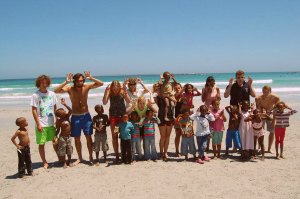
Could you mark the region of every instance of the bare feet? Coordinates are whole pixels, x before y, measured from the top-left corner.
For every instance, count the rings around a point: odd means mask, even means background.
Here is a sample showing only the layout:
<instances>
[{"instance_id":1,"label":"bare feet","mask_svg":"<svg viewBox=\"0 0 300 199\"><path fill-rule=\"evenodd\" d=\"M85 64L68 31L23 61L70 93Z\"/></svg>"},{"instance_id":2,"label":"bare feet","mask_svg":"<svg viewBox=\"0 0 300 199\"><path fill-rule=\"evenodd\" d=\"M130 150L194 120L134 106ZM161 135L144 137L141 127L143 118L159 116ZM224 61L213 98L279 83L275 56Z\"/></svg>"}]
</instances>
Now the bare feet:
<instances>
[{"instance_id":1,"label":"bare feet","mask_svg":"<svg viewBox=\"0 0 300 199\"><path fill-rule=\"evenodd\" d=\"M265 159L265 157L263 155L261 159L263 162Z\"/></svg>"},{"instance_id":2,"label":"bare feet","mask_svg":"<svg viewBox=\"0 0 300 199\"><path fill-rule=\"evenodd\" d=\"M175 157L180 157L179 152L176 152Z\"/></svg>"},{"instance_id":3,"label":"bare feet","mask_svg":"<svg viewBox=\"0 0 300 199\"><path fill-rule=\"evenodd\" d=\"M73 166L75 166L82 162L82 160L78 159L73 163Z\"/></svg>"},{"instance_id":4,"label":"bare feet","mask_svg":"<svg viewBox=\"0 0 300 199\"><path fill-rule=\"evenodd\" d=\"M65 170L68 166L67 163L64 163L63 167Z\"/></svg>"},{"instance_id":5,"label":"bare feet","mask_svg":"<svg viewBox=\"0 0 300 199\"><path fill-rule=\"evenodd\" d=\"M266 152L272 154L274 153L270 150L268 151Z\"/></svg>"},{"instance_id":6,"label":"bare feet","mask_svg":"<svg viewBox=\"0 0 300 199\"><path fill-rule=\"evenodd\" d=\"M284 157L281 153L280 158L285 159L285 155Z\"/></svg>"},{"instance_id":7,"label":"bare feet","mask_svg":"<svg viewBox=\"0 0 300 199\"><path fill-rule=\"evenodd\" d=\"M48 163L44 163L43 166L44 169L48 169L49 165Z\"/></svg>"}]
</instances>

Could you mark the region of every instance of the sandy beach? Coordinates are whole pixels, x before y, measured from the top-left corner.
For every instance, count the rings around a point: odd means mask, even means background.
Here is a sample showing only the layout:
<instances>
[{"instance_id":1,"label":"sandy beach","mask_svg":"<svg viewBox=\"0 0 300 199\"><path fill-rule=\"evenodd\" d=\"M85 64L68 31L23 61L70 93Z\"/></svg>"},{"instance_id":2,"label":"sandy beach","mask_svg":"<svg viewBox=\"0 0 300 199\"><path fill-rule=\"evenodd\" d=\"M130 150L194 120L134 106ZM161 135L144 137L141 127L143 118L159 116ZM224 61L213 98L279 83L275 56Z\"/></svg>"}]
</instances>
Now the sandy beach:
<instances>
[{"instance_id":1,"label":"sandy beach","mask_svg":"<svg viewBox=\"0 0 300 199\"><path fill-rule=\"evenodd\" d=\"M285 160L276 160L274 154L266 154L266 160L262 161L258 159L254 161L242 162L237 158L239 154L234 154L225 160L213 160L202 165L189 161L184 161L184 157L174 158L175 147L174 143L175 131L172 132L169 149L170 158L168 162L159 161L155 162L138 162L132 165L113 165L113 156L108 156L109 164L102 163L98 166L89 166L84 163L71 168L64 169L58 166L56 156L49 142L46 146L46 157L52 168L46 170L42 168L41 161L38 152L38 147L35 143L34 126L34 121L32 117L30 107L27 107L1 107L0 112L0 143L2 154L0 166L0 198L122 198L242 198L300 198L300 144L299 131L300 125L299 121L300 117L299 113L291 117L291 126L287 131L285 143ZM17 152L10 139L16 128L14 121L18 116L23 116L29 119L29 129L31 141L31 149L34 172L34 177L17 178ZM300 102L294 97L279 96L296 110L300 110ZM88 156L85 139L82 135L83 149L83 157L87 160ZM93 108L99 99L89 102L91 114L95 115ZM111 142L110 130L108 136L110 149L108 154L113 153ZM158 151L159 131L156 127L156 143ZM195 98L196 108L200 103L200 98ZM228 104L228 100L222 100L222 107ZM74 147L73 160L78 157ZM265 145L267 145L267 136L265 136ZM104 106L107 114L108 106ZM224 138L222 148L224 149L224 142Z\"/></svg>"}]
</instances>

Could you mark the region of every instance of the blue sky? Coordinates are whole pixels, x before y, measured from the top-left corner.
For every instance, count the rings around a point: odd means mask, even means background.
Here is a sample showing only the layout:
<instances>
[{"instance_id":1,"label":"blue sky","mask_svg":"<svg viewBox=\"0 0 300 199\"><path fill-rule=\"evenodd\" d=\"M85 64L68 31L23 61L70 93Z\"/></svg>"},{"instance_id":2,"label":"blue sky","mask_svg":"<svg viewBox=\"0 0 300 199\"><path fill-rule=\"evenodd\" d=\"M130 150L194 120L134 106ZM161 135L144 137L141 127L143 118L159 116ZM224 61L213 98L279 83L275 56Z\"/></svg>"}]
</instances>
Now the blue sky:
<instances>
[{"instance_id":1,"label":"blue sky","mask_svg":"<svg viewBox=\"0 0 300 199\"><path fill-rule=\"evenodd\" d=\"M176 73L225 72L233 72L239 68L249 71L299 71L300 65L300 1L296 0L281 1L277 0L254 0L248 1L234 0L198 0L194 1L176 0L144 1L138 0L134 1L68 0L35 1L25 0L0 1L0 79L9 78L32 77L44 73L54 76L62 76L68 72L75 72L87 69L96 75L137 74L156 74L166 70Z\"/></svg>"}]
</instances>

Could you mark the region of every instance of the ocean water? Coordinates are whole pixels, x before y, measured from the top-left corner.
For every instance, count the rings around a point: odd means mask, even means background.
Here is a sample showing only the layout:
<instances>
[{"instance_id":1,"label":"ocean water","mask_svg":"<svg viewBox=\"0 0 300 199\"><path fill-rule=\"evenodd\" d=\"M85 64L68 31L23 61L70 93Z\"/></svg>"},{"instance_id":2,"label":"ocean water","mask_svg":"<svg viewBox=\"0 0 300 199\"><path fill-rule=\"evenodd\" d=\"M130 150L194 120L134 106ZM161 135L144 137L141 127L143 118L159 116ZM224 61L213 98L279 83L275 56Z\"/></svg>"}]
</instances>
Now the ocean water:
<instances>
[{"instance_id":1,"label":"ocean water","mask_svg":"<svg viewBox=\"0 0 300 199\"><path fill-rule=\"evenodd\" d=\"M250 76L253 78L254 82L253 86L257 92L261 92L261 88L265 85L268 85L272 87L272 91L280 96L285 95L300 96L300 72L270 72L266 73L247 73L245 77ZM34 83L35 83L35 79L10 79L8 80L0 80L0 105L22 105L29 104L30 98L31 96L36 90ZM215 77L216 83L223 93L228 83L229 79L235 75L234 73L225 73L207 74L203 73L201 74L174 74L177 81L183 84L187 83L191 83L200 89L204 86L206 78L211 75ZM101 100L106 86L114 80L125 81L123 80L129 77L137 77L141 78L146 85L151 88L153 84L159 80L160 75L134 75L130 76L96 76L96 78L100 79L105 83L101 88L93 89L88 97ZM52 77L52 84L49 90L53 90L53 88L64 81L66 79L63 77ZM63 97L67 97L67 95L62 95Z\"/></svg>"}]
</instances>

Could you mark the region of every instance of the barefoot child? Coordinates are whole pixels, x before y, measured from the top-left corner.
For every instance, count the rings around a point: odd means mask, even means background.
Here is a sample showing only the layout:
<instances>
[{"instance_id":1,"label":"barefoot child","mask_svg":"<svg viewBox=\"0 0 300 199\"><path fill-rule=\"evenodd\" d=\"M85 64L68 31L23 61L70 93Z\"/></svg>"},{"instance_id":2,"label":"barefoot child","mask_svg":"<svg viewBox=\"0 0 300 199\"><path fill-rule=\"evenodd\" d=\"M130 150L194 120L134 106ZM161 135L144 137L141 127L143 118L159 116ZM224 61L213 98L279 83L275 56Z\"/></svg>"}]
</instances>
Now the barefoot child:
<instances>
[{"instance_id":1,"label":"barefoot child","mask_svg":"<svg viewBox=\"0 0 300 199\"><path fill-rule=\"evenodd\" d=\"M94 108L97 114L97 115L93 117L93 127L95 130L94 139L93 148L96 154L96 164L98 167L99 163L99 153L101 149L103 151L104 161L105 162L106 162L107 152L109 148L108 145L107 140L107 136L106 127L110 126L110 122L108 118L108 115L104 114L104 110L102 105L96 105L95 108Z\"/></svg>"},{"instance_id":2,"label":"barefoot child","mask_svg":"<svg viewBox=\"0 0 300 199\"><path fill-rule=\"evenodd\" d=\"M134 127L131 122L128 121L129 118L127 114L124 114L122 117L122 122L121 122L118 124L120 136L121 142L121 146L122 162L125 164L131 164L132 159L131 146L131 137L134 132Z\"/></svg>"},{"instance_id":3,"label":"barefoot child","mask_svg":"<svg viewBox=\"0 0 300 199\"><path fill-rule=\"evenodd\" d=\"M146 116L143 122L144 132L144 137L145 147L144 156L145 160L147 160L151 159L155 161L157 160L157 153L155 145L155 123L159 125L160 121L158 118L154 117L153 118L154 114L152 110L147 110L146 112Z\"/></svg>"},{"instance_id":4,"label":"barefoot child","mask_svg":"<svg viewBox=\"0 0 300 199\"><path fill-rule=\"evenodd\" d=\"M138 155L138 160L141 160L142 158L141 145L141 141L140 130L141 124L139 115L136 111L132 111L134 112L131 112L131 123L132 123L134 127L134 131L132 135L131 136L132 154L132 159L134 163L136 160L136 152Z\"/></svg>"},{"instance_id":5,"label":"barefoot child","mask_svg":"<svg viewBox=\"0 0 300 199\"><path fill-rule=\"evenodd\" d=\"M290 108L283 102L281 101L276 104L276 108L273 113L273 122L275 126L275 142L276 154L276 158L279 159L279 157L284 159L283 152L283 144L285 136L286 128L289 127L289 117L295 113L297 113L297 111ZM278 151L278 147L280 144L280 157ZM289 111L285 110L288 109L289 109Z\"/></svg>"},{"instance_id":6,"label":"barefoot child","mask_svg":"<svg viewBox=\"0 0 300 199\"><path fill-rule=\"evenodd\" d=\"M63 97L61 100L61 104L67 108L69 112L67 112L62 108L57 109L55 112L56 118L57 116L56 127L56 135L54 139L55 140L55 144L58 144L58 148L57 153L60 158L63 162L63 167L66 168L69 166L72 166L71 161L71 156L73 152L72 142L71 133L71 124L69 119L71 114L72 114L72 109L65 103L65 99ZM65 155L69 156L68 157L68 161L66 163ZM59 138L56 137L59 135Z\"/></svg>"},{"instance_id":7,"label":"barefoot child","mask_svg":"<svg viewBox=\"0 0 300 199\"><path fill-rule=\"evenodd\" d=\"M17 148L18 158L18 177L23 178L25 174L25 166L26 164L27 174L31 176L32 176L32 170L33 172L32 166L30 150L30 141L27 128L28 124L27 120L23 117L21 117L16 119L16 124L19 128L12 137L11 140L16 147ZM18 145L15 139L17 138L18 137L19 141Z\"/></svg>"},{"instance_id":8,"label":"barefoot child","mask_svg":"<svg viewBox=\"0 0 300 199\"><path fill-rule=\"evenodd\" d=\"M223 136L224 126L224 122L226 122L226 117L224 113L224 108L222 111L220 108L220 100L217 99L212 101L212 112L211 112L215 118L215 121L211 122L210 125L211 128L213 133L212 134L212 143L214 155L214 158L220 158L221 145Z\"/></svg>"},{"instance_id":9,"label":"barefoot child","mask_svg":"<svg viewBox=\"0 0 300 199\"><path fill-rule=\"evenodd\" d=\"M194 160L196 160L196 150L194 140L193 123L189 116L190 116L190 110L188 109L186 109L182 111L182 116L179 116L178 121L179 122L178 124L181 131L182 136L181 147L181 154L185 156L185 160L188 160L188 153L192 154L194 156Z\"/></svg>"},{"instance_id":10,"label":"barefoot child","mask_svg":"<svg viewBox=\"0 0 300 199\"><path fill-rule=\"evenodd\" d=\"M197 112L190 116L191 119L196 122L196 134L197 142L198 146L199 158L197 161L197 163L204 164L204 161L210 161L210 158L207 156L205 156L205 150L207 146L207 143L208 137L211 133L210 131L209 122L213 121L215 120L214 116L210 113L209 113L208 109L205 105L201 105ZM200 112L200 113L198 112L199 110Z\"/></svg>"},{"instance_id":11,"label":"barefoot child","mask_svg":"<svg viewBox=\"0 0 300 199\"><path fill-rule=\"evenodd\" d=\"M230 106L225 107L225 110L228 112L229 116L229 120L227 132L226 137L226 151L225 155L228 155L229 148L233 147L232 146L232 142L234 142L234 147L238 149L241 149L241 146L239 134L238 128L239 130L240 116L240 107L239 107L235 105L232 105Z\"/></svg>"},{"instance_id":12,"label":"barefoot child","mask_svg":"<svg viewBox=\"0 0 300 199\"><path fill-rule=\"evenodd\" d=\"M168 112L170 108L173 109L176 102L174 90L174 86L178 83L177 82L174 77L174 75L172 75L168 72L164 72L160 79L159 83L161 86L161 94L164 100L165 104L164 120L166 121L170 121L168 117ZM170 78L172 78L174 82L170 82Z\"/></svg>"},{"instance_id":13,"label":"barefoot child","mask_svg":"<svg viewBox=\"0 0 300 199\"><path fill-rule=\"evenodd\" d=\"M256 156L257 150L256 152L256 147L257 141L258 139L258 143L261 148L262 156L262 160L266 159L265 158L265 154L264 139L265 130L263 128L263 118L270 120L273 120L265 113L260 113L259 109L255 109L253 112L253 115L248 116L245 120L245 122L247 122L251 121L252 123L253 132L254 136L254 152L255 150L254 156Z\"/></svg>"}]
</instances>

